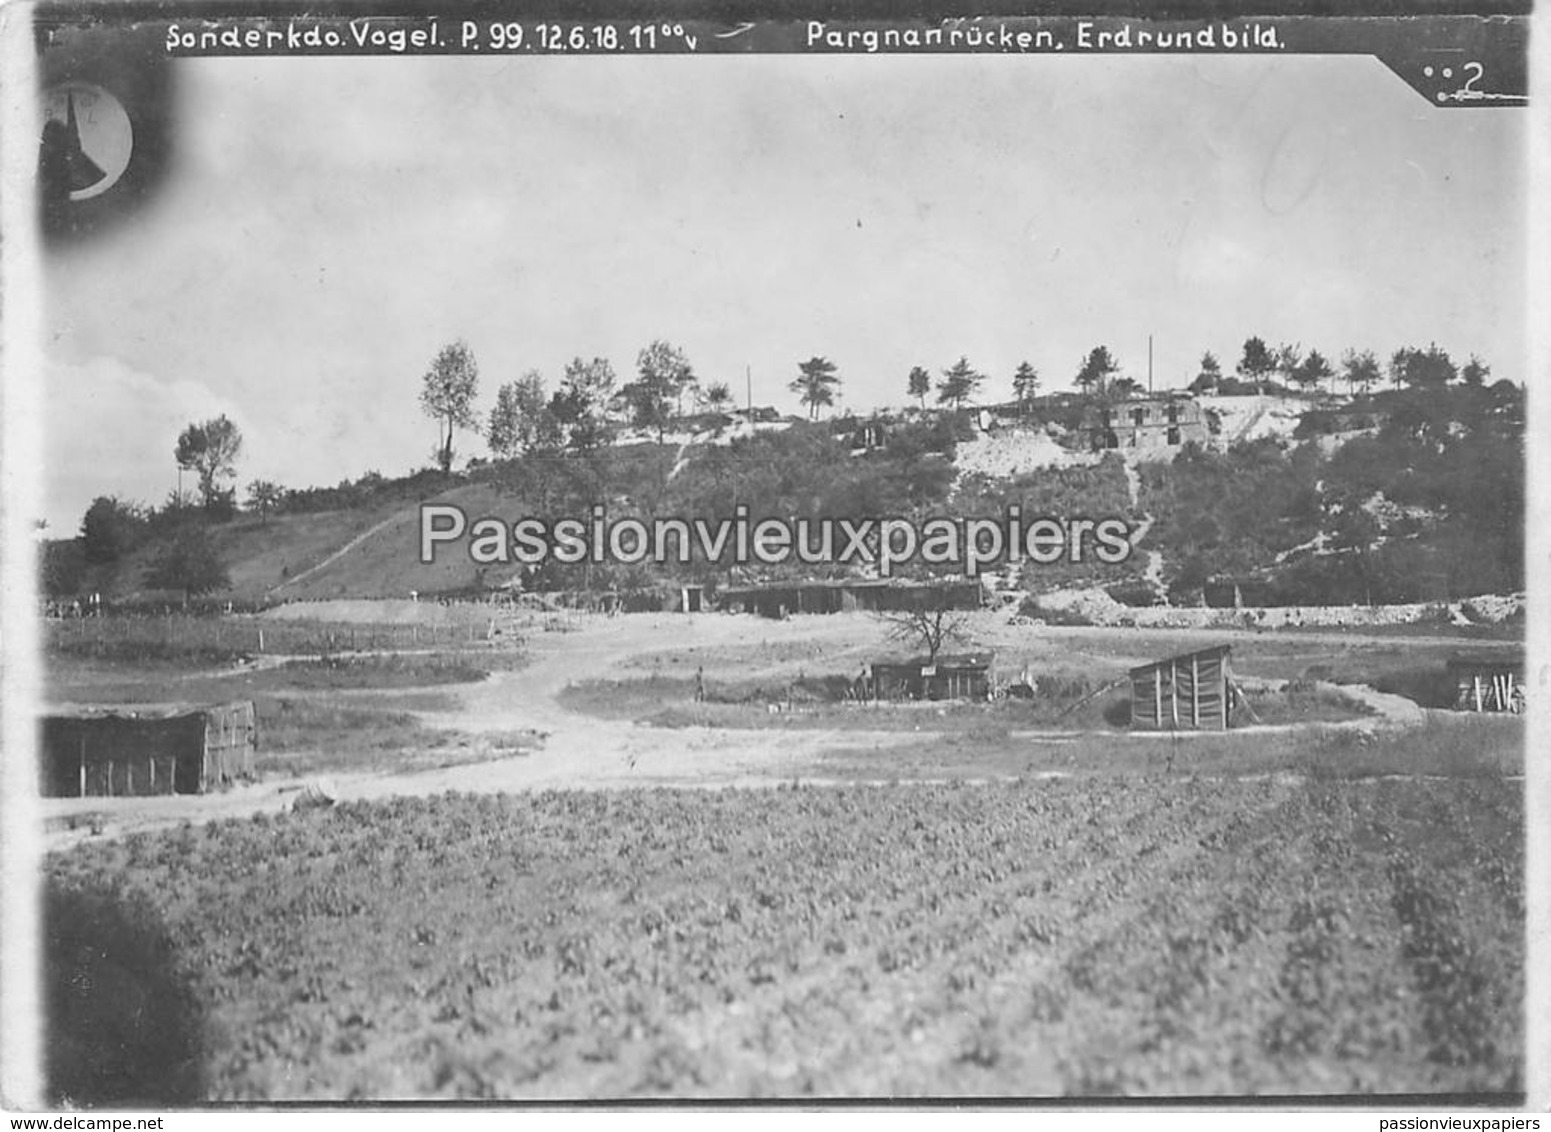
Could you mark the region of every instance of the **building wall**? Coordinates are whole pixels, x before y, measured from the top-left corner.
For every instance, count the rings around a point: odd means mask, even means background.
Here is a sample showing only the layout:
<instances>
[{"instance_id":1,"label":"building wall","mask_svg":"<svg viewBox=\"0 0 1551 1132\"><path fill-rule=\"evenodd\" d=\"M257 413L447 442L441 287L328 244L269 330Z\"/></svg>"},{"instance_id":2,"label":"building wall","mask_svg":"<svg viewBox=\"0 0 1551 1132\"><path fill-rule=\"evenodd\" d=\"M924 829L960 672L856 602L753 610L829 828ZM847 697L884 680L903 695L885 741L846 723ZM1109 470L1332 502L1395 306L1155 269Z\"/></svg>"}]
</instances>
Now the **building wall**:
<instances>
[{"instance_id":1,"label":"building wall","mask_svg":"<svg viewBox=\"0 0 1551 1132\"><path fill-rule=\"evenodd\" d=\"M172 714L135 717L125 714L54 715L44 718L41 739L41 787L45 797L110 796L198 793L220 788L253 774L256 726L252 703L246 701Z\"/></svg>"},{"instance_id":2,"label":"building wall","mask_svg":"<svg viewBox=\"0 0 1551 1132\"><path fill-rule=\"evenodd\" d=\"M935 700L964 699L985 699L990 693L990 668L948 667L939 666L931 676L923 675L921 664L911 664L874 664L872 674L872 694L875 698L894 699L905 698Z\"/></svg>"},{"instance_id":3,"label":"building wall","mask_svg":"<svg viewBox=\"0 0 1551 1132\"><path fill-rule=\"evenodd\" d=\"M1087 418L1091 447L1096 450L1110 449L1169 455L1190 442L1205 444L1210 436L1200 407L1195 401L1182 399L1121 401L1092 410Z\"/></svg>"},{"instance_id":4,"label":"building wall","mask_svg":"<svg viewBox=\"0 0 1551 1132\"><path fill-rule=\"evenodd\" d=\"M1231 713L1227 654L1223 652L1206 652L1168 659L1131 671L1131 724L1133 728L1155 730L1224 730L1229 726Z\"/></svg>"}]
</instances>

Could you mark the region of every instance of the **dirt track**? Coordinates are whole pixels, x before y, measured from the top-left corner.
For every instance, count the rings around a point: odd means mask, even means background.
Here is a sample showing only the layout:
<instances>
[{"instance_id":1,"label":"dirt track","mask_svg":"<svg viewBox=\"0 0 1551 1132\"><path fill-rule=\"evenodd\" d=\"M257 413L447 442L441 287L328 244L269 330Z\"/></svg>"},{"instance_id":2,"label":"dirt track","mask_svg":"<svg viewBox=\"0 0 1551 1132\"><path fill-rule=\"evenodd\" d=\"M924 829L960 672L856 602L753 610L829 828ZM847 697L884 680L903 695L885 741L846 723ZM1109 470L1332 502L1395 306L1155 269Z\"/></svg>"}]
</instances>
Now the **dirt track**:
<instances>
[{"instance_id":1,"label":"dirt track","mask_svg":"<svg viewBox=\"0 0 1551 1132\"><path fill-rule=\"evenodd\" d=\"M424 771L329 776L328 788L340 801L457 791L484 792L667 785L722 786L767 784L791 779L798 768L810 766L818 753L837 744L886 746L919 740L917 733L802 730L788 732L653 728L577 715L562 708L556 698L567 684L605 676L642 655L691 644L726 645L748 640L750 620L709 615L686 616L550 619L569 631L533 631L525 643L532 662L520 671L494 673L483 682L454 689L461 705L456 711L419 713L428 724L473 735L535 731L544 739L532 753ZM294 801L301 781L270 781L202 797L43 799L43 814L56 828L67 815L101 814L104 834L283 810ZM841 626L818 618L759 624L759 634L771 640L839 639ZM76 829L52 828L45 839L52 849L92 835L86 825Z\"/></svg>"},{"instance_id":2,"label":"dirt track","mask_svg":"<svg viewBox=\"0 0 1551 1132\"><path fill-rule=\"evenodd\" d=\"M757 649L769 659L742 673L772 678L792 677L802 670L847 670L889 648L884 625L861 615L798 618L777 622L712 614L688 616L664 614L530 619L520 627L531 662L522 670L496 673L481 683L452 689L460 702L455 711L421 713L427 725L479 736L536 731L543 743L529 753L429 770L339 775L328 779L329 790L341 801L456 791L483 792L642 786L702 786L766 785L794 779L828 749L896 746L920 742L921 732L816 729L738 730L708 728L665 729L581 716L561 707L558 697L568 684L613 676L640 675L643 668L689 675L693 668L673 660ZM114 799L44 799L41 806L52 827L46 839L50 849L91 835L89 828L59 828L68 815L102 814L104 834L285 809L296 797L301 781L270 781L213 795ZM1128 630L1027 629L989 612L974 616L974 639L993 648L1070 657L1074 637L1112 644ZM1408 700L1372 693L1373 706L1393 723L1419 723L1423 712ZM1168 631L1185 649L1201 639L1222 640L1223 631ZM1349 643L1351 634L1331 635Z\"/></svg>"}]
</instances>

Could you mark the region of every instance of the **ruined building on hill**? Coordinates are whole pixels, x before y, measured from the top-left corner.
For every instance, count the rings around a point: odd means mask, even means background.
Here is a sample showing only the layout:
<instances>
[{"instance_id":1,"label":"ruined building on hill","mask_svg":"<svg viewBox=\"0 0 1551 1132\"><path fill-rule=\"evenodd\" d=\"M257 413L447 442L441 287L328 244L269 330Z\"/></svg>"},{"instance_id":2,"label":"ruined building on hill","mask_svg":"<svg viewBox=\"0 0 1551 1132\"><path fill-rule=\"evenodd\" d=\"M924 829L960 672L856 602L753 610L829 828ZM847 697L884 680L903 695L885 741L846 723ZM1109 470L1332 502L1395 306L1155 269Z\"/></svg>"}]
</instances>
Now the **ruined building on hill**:
<instances>
[{"instance_id":1,"label":"ruined building on hill","mask_svg":"<svg viewBox=\"0 0 1551 1132\"><path fill-rule=\"evenodd\" d=\"M1085 412L1083 428L1094 451L1117 450L1145 458L1171 459L1186 443L1207 444L1209 432L1202 408L1193 398L1182 396L1156 396L1091 405Z\"/></svg>"}]
</instances>

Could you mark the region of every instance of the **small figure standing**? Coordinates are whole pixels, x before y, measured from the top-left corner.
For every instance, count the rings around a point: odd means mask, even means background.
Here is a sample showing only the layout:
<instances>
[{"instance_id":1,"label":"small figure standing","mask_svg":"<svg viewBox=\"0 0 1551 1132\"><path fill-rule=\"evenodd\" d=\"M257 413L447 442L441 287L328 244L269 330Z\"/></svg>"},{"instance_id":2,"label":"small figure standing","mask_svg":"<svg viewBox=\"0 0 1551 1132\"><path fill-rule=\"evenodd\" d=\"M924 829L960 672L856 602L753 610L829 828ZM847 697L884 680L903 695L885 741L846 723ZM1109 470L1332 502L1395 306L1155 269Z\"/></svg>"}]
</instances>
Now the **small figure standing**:
<instances>
[{"instance_id":1,"label":"small figure standing","mask_svg":"<svg viewBox=\"0 0 1551 1132\"><path fill-rule=\"evenodd\" d=\"M703 702L706 697L706 692L703 669L703 666L697 666L695 681L695 702Z\"/></svg>"}]
</instances>

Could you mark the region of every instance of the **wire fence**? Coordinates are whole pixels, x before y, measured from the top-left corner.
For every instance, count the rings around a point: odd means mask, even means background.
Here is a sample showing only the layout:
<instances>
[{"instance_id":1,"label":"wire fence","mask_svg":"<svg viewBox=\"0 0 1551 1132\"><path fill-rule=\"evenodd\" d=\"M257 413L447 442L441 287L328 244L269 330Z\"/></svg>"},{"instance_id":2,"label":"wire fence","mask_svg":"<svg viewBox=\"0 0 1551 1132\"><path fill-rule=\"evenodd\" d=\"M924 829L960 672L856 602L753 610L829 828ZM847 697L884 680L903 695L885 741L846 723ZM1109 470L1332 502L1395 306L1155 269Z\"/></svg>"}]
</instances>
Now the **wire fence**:
<instances>
[{"instance_id":1,"label":"wire fence","mask_svg":"<svg viewBox=\"0 0 1551 1132\"><path fill-rule=\"evenodd\" d=\"M52 650L67 653L128 653L140 648L149 653L179 654L212 651L253 654L305 655L352 651L396 651L467 646L492 641L498 634L496 619L460 624L369 624L276 621L237 617L199 617L173 614L160 616L71 618L47 622L47 644Z\"/></svg>"}]
</instances>

